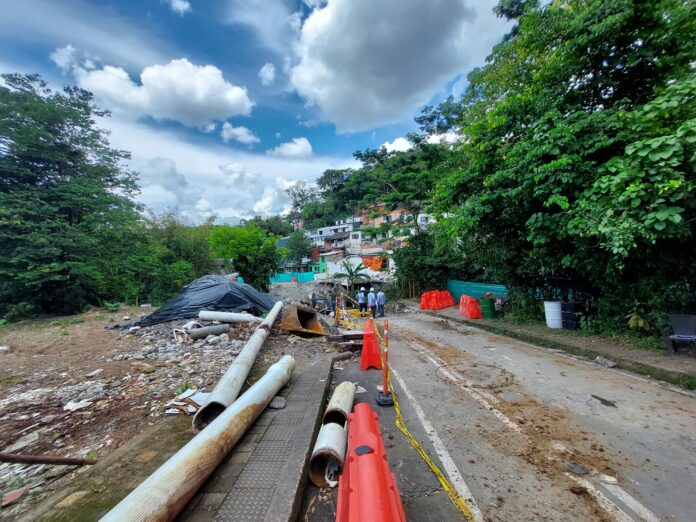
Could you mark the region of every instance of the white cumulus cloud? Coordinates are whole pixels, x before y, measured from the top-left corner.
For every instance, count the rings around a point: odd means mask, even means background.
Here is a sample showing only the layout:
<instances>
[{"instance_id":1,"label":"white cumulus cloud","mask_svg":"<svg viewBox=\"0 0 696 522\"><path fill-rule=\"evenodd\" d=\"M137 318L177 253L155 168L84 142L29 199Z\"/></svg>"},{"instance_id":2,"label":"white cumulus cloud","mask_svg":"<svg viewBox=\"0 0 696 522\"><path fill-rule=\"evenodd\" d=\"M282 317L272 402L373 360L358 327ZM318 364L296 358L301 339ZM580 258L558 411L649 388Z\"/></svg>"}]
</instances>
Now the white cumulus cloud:
<instances>
[{"instance_id":1,"label":"white cumulus cloud","mask_svg":"<svg viewBox=\"0 0 696 522\"><path fill-rule=\"evenodd\" d=\"M185 0L165 0L165 3L177 14L181 16L191 11L191 5L189 1Z\"/></svg>"},{"instance_id":2,"label":"white cumulus cloud","mask_svg":"<svg viewBox=\"0 0 696 522\"><path fill-rule=\"evenodd\" d=\"M463 140L463 136L455 132L448 132L441 134L434 134L430 135L426 138L426 142L432 144L436 144L451 145L455 143L459 142Z\"/></svg>"},{"instance_id":3,"label":"white cumulus cloud","mask_svg":"<svg viewBox=\"0 0 696 522\"><path fill-rule=\"evenodd\" d=\"M142 188L140 199L147 205L160 211L167 210L174 212L180 216L190 218L196 222L203 221L215 213L209 201L202 197L204 192L203 188L197 185L192 185L188 180L177 168L176 162L170 158L156 157L148 160L139 169Z\"/></svg>"},{"instance_id":4,"label":"white cumulus cloud","mask_svg":"<svg viewBox=\"0 0 696 522\"><path fill-rule=\"evenodd\" d=\"M391 142L387 141L380 146L383 147L389 152L401 152L409 150L412 148L412 144L404 137L398 137Z\"/></svg>"},{"instance_id":5,"label":"white cumulus cloud","mask_svg":"<svg viewBox=\"0 0 696 522\"><path fill-rule=\"evenodd\" d=\"M251 145L255 143L259 143L260 139L247 128L242 126L236 127L227 122L222 125L221 136L225 143L230 140L234 140L246 145Z\"/></svg>"},{"instance_id":6,"label":"white cumulus cloud","mask_svg":"<svg viewBox=\"0 0 696 522\"><path fill-rule=\"evenodd\" d=\"M339 132L359 131L401 120L416 107L428 101L432 93L457 75L482 62L492 46L508 29L508 23L493 16L491 9L496 1L450 0L329 0L324 7L312 10L302 27L296 51L295 65L290 69L290 80L300 95L321 109L325 119L335 123Z\"/></svg>"},{"instance_id":7,"label":"white cumulus cloud","mask_svg":"<svg viewBox=\"0 0 696 522\"><path fill-rule=\"evenodd\" d=\"M310 142L304 137L298 137L289 142L283 143L276 147L268 151L268 154L272 156L279 156L289 158L306 158L312 156L313 150Z\"/></svg>"},{"instance_id":8,"label":"white cumulus cloud","mask_svg":"<svg viewBox=\"0 0 696 522\"><path fill-rule=\"evenodd\" d=\"M262 85L266 86L270 85L274 82L275 78L276 71L275 66L271 63L265 63L261 68L258 73L258 75L261 81Z\"/></svg>"},{"instance_id":9,"label":"white cumulus cloud","mask_svg":"<svg viewBox=\"0 0 696 522\"><path fill-rule=\"evenodd\" d=\"M245 26L252 30L260 44L280 55L285 55L298 30L298 22L302 22L296 13L294 2L286 0L225 0L224 20L226 23Z\"/></svg>"},{"instance_id":10,"label":"white cumulus cloud","mask_svg":"<svg viewBox=\"0 0 696 522\"><path fill-rule=\"evenodd\" d=\"M258 215L266 216L286 212L289 208L290 197L284 191L290 183L282 178L276 178L275 186L260 174L251 172L240 163L230 163L219 166L220 170L224 175L224 184L231 189L235 190L244 195L236 199L237 204L247 210L237 213L242 218Z\"/></svg>"},{"instance_id":11,"label":"white cumulus cloud","mask_svg":"<svg viewBox=\"0 0 696 522\"><path fill-rule=\"evenodd\" d=\"M156 119L178 121L186 125L204 128L209 126L211 122L238 115L250 115L253 105L245 88L233 84L224 79L222 71L213 65L194 65L186 59L177 59L163 65L147 66L140 75L140 84L134 82L124 68L108 65L98 69L89 66L76 50L68 46L52 52L51 59L62 68L72 70L79 86L92 92L100 103L112 110L136 117L150 116Z\"/></svg>"}]
</instances>

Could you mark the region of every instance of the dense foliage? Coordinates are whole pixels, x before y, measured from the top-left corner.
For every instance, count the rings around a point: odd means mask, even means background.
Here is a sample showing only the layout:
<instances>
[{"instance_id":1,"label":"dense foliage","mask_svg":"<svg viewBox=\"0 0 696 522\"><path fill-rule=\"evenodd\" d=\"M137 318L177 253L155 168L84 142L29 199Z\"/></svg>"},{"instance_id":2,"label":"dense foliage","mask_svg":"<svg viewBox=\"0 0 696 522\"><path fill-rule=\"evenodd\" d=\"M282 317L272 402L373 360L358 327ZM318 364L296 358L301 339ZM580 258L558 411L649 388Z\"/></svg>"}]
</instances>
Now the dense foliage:
<instances>
[{"instance_id":1,"label":"dense foliage","mask_svg":"<svg viewBox=\"0 0 696 522\"><path fill-rule=\"evenodd\" d=\"M261 291L267 291L270 278L278 269L282 260L282 253L277 244L277 237L267 233L254 225L249 225L241 227L223 225L212 228L209 238L210 246L215 256L223 259L243 277L246 283L250 284Z\"/></svg>"},{"instance_id":2,"label":"dense foliage","mask_svg":"<svg viewBox=\"0 0 696 522\"><path fill-rule=\"evenodd\" d=\"M269 234L272 234L281 237L289 236L293 231L292 223L282 216L275 215L264 218L260 216L255 216L250 219L244 220L239 224L244 225L254 225Z\"/></svg>"},{"instance_id":3,"label":"dense foliage","mask_svg":"<svg viewBox=\"0 0 696 522\"><path fill-rule=\"evenodd\" d=\"M613 304L606 312L620 319L639 303L641 310L676 310L693 305L696 270L693 253L696 200L694 196L696 147L696 78L694 74L696 15L693 1L566 0L541 6L531 2L519 17L514 32L495 48L486 65L469 75L470 86L458 105L449 101L429 119L459 130L466 139L458 150L457 164L438 185L434 202L439 210L454 215L443 222L451 238L462 238L466 255L475 260L487 256L486 268L493 278L518 287L536 286L545 275L563 279L570 286L590 287Z\"/></svg>"},{"instance_id":4,"label":"dense foliage","mask_svg":"<svg viewBox=\"0 0 696 522\"><path fill-rule=\"evenodd\" d=\"M300 264L303 258L310 256L313 246L311 241L302 230L299 230L294 232L288 237L285 249L285 257L288 262L295 265Z\"/></svg>"},{"instance_id":5,"label":"dense foliage","mask_svg":"<svg viewBox=\"0 0 696 522\"><path fill-rule=\"evenodd\" d=\"M186 228L171 217L145 219L131 200L137 190L135 173L123 167L128 153L110 148L106 134L95 125L95 117L107 115L93 106L91 93L72 87L53 93L38 76L3 75L5 85L0 87L0 250L0 318L13 319L32 313L69 313L103 301L160 302L193 278L211 269L211 259L207 246L207 227Z\"/></svg>"}]
</instances>

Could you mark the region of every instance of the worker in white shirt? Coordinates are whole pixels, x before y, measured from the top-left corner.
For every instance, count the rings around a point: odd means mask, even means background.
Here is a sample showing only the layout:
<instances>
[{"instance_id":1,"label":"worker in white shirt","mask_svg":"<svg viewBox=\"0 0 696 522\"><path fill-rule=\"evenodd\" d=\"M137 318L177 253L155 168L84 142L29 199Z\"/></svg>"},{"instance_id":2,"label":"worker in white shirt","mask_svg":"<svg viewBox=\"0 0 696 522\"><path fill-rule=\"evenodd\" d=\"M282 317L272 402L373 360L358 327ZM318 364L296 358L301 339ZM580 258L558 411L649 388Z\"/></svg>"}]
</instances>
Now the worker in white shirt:
<instances>
[{"instance_id":1,"label":"worker in white shirt","mask_svg":"<svg viewBox=\"0 0 696 522\"><path fill-rule=\"evenodd\" d=\"M359 308L359 310L361 314L367 310L366 301L365 288L361 287L359 292L358 292L356 296Z\"/></svg>"}]
</instances>

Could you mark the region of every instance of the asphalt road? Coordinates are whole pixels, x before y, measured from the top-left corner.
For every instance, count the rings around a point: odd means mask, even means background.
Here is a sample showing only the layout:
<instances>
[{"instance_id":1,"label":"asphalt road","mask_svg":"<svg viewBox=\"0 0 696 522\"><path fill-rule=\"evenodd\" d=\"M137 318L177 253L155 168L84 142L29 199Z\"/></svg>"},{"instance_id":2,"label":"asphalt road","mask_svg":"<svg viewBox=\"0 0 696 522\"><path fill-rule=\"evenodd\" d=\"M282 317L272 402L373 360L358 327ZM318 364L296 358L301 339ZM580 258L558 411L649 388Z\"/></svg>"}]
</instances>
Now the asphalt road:
<instances>
[{"instance_id":1,"label":"asphalt road","mask_svg":"<svg viewBox=\"0 0 696 522\"><path fill-rule=\"evenodd\" d=\"M494 335L452 322L419 313L390 317L390 367L407 423L433 455L437 455L441 467L462 495L469 498L476 520L647 520L696 520L696 396L656 381L604 367L565 354Z\"/></svg>"}]
</instances>

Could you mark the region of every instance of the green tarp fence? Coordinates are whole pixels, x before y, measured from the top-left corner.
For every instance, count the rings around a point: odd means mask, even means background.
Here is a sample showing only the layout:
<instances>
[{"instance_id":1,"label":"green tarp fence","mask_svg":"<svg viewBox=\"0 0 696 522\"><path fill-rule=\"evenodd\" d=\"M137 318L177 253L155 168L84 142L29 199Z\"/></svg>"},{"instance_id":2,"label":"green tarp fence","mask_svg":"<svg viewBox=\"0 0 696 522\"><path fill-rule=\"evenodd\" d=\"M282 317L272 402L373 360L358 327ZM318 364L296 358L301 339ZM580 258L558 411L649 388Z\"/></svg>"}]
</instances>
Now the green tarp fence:
<instances>
[{"instance_id":1,"label":"green tarp fence","mask_svg":"<svg viewBox=\"0 0 696 522\"><path fill-rule=\"evenodd\" d=\"M489 292L495 294L496 297L503 298L507 297L507 289L504 285L490 284L453 280L448 280L447 284L447 288L457 302L460 300L461 295L468 295L477 299Z\"/></svg>"},{"instance_id":2,"label":"green tarp fence","mask_svg":"<svg viewBox=\"0 0 696 522\"><path fill-rule=\"evenodd\" d=\"M287 283L292 282L292 278L295 277L297 281L301 283L310 282L314 280L314 272L291 272L289 273L280 273L273 275L270 279L270 283Z\"/></svg>"}]
</instances>

